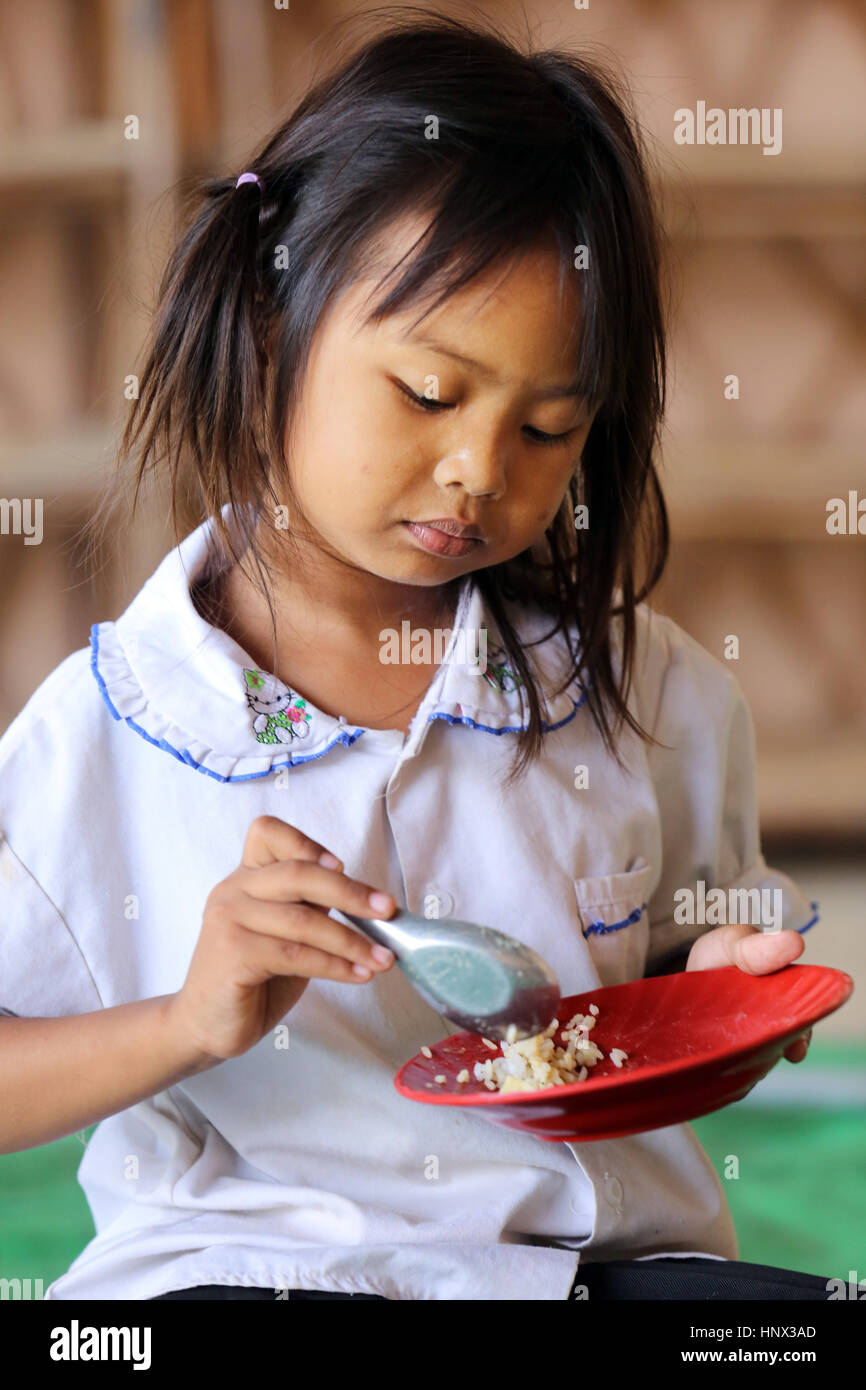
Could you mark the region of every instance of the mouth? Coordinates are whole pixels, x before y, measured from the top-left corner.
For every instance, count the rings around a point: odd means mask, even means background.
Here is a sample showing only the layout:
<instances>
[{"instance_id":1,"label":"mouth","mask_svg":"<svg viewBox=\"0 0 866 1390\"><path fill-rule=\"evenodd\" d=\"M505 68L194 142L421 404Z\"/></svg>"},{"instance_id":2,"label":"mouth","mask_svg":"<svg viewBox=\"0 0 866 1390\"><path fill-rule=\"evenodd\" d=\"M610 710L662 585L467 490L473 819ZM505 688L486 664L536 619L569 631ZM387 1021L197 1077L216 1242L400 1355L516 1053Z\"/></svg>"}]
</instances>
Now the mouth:
<instances>
[{"instance_id":1,"label":"mouth","mask_svg":"<svg viewBox=\"0 0 866 1390\"><path fill-rule=\"evenodd\" d=\"M407 521L403 524L418 543L430 553L456 557L468 555L473 548L485 542L479 527L451 518L439 518L429 521Z\"/></svg>"}]
</instances>

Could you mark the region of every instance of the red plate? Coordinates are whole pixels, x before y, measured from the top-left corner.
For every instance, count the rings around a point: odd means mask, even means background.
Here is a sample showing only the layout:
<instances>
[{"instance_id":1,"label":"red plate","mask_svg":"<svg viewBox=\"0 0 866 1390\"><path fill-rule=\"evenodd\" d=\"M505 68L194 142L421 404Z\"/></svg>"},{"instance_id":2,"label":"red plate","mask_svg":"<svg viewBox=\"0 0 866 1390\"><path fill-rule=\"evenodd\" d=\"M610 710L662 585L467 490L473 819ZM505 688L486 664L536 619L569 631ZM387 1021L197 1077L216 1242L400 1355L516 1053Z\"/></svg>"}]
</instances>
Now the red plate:
<instances>
[{"instance_id":1,"label":"red plate","mask_svg":"<svg viewBox=\"0 0 866 1390\"><path fill-rule=\"evenodd\" d=\"M396 1073L395 1086L403 1096L422 1103L470 1108L486 1119L551 1141L611 1139L691 1120L743 1098L774 1066L797 1035L841 1006L854 990L849 974L830 967L794 964L766 976L752 976L734 967L653 977L563 998L557 1016L564 1025L576 1012L587 1013L594 1002L600 1011L590 1037L605 1053L585 1081L504 1095L488 1090L473 1075L474 1063L503 1054L489 1049L478 1035L463 1031L430 1046L432 1058L417 1054ZM620 1069L609 1060L609 1050L620 1047L629 1055ZM470 1081L458 1084L456 1079L462 1068L469 1068ZM447 1076L444 1084L432 1080L438 1073ZM564 1046L560 1031L554 1041Z\"/></svg>"}]
</instances>

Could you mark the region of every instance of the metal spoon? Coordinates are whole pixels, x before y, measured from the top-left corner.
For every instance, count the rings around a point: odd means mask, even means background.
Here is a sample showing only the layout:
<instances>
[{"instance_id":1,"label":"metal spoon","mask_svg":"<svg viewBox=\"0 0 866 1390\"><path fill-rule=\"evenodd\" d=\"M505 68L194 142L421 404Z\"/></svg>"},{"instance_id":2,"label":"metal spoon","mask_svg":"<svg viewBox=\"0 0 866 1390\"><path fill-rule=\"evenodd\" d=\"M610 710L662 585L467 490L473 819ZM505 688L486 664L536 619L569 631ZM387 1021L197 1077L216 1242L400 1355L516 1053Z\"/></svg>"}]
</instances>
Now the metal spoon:
<instances>
[{"instance_id":1,"label":"metal spoon","mask_svg":"<svg viewBox=\"0 0 866 1390\"><path fill-rule=\"evenodd\" d=\"M515 1025L514 1041L539 1034L554 1019L560 1000L558 981L549 966L535 951L516 939L488 926L450 919L429 919L398 908L390 919L368 918L345 912L339 913L371 940L392 949L396 962L416 990L437 1012L460 1027L496 1040L506 1038L510 1025Z\"/></svg>"}]
</instances>

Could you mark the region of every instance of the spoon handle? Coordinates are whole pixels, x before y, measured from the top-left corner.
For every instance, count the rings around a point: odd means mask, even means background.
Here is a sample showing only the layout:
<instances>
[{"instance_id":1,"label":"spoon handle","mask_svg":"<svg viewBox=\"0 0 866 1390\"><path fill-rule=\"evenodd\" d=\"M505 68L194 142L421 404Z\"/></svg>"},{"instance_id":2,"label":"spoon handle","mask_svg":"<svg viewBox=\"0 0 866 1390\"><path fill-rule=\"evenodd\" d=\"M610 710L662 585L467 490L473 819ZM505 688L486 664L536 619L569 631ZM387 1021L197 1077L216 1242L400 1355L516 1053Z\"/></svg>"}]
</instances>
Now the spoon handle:
<instances>
[{"instance_id":1,"label":"spoon handle","mask_svg":"<svg viewBox=\"0 0 866 1390\"><path fill-rule=\"evenodd\" d=\"M393 919L368 918L340 909L340 913L355 926L369 939L392 950L396 960L400 958L401 948L405 950L406 944L405 934L398 925L399 909Z\"/></svg>"}]
</instances>

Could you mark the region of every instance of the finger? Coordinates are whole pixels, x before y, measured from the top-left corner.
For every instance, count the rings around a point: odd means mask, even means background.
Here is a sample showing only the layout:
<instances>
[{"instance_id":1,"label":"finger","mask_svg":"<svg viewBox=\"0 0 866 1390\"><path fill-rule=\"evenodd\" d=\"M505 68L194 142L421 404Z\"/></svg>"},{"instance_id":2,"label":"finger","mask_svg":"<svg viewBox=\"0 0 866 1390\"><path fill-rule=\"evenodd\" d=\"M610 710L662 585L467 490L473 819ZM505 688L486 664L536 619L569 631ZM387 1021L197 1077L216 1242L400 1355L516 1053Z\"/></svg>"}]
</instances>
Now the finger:
<instances>
[{"instance_id":1,"label":"finger","mask_svg":"<svg viewBox=\"0 0 866 1390\"><path fill-rule=\"evenodd\" d=\"M705 970L726 967L740 964L738 953L740 940L756 935L756 929L746 924L728 924L704 933L694 943L689 954L688 969Z\"/></svg>"},{"instance_id":2,"label":"finger","mask_svg":"<svg viewBox=\"0 0 866 1390\"><path fill-rule=\"evenodd\" d=\"M366 964L359 961L354 962L342 956L332 954L321 948L299 940L284 940L257 932L249 932L242 973L249 977L238 982L255 986L272 977L289 977L318 978L350 983L362 983L373 978L374 973Z\"/></svg>"},{"instance_id":3,"label":"finger","mask_svg":"<svg viewBox=\"0 0 866 1390\"><path fill-rule=\"evenodd\" d=\"M242 869L233 876L238 886L250 896L265 901L306 902L363 916L390 916L397 906L393 897L342 873L302 860L279 861L251 871Z\"/></svg>"},{"instance_id":4,"label":"finger","mask_svg":"<svg viewBox=\"0 0 866 1390\"><path fill-rule=\"evenodd\" d=\"M697 938L690 950L687 965L688 970L707 970L726 967L736 964L734 951L737 940L744 935L751 934L753 929L747 926L731 925L713 929Z\"/></svg>"},{"instance_id":5,"label":"finger","mask_svg":"<svg viewBox=\"0 0 866 1390\"><path fill-rule=\"evenodd\" d=\"M812 1035L812 1027L791 1042L785 1050L783 1055L791 1061L799 1061L804 1058L808 1050Z\"/></svg>"},{"instance_id":6,"label":"finger","mask_svg":"<svg viewBox=\"0 0 866 1390\"><path fill-rule=\"evenodd\" d=\"M802 1061L807 1054L809 1043L802 1039L798 1039L784 1051L784 1055L789 1062L796 1063Z\"/></svg>"},{"instance_id":7,"label":"finger","mask_svg":"<svg viewBox=\"0 0 866 1390\"><path fill-rule=\"evenodd\" d=\"M254 935L260 935L306 945L323 953L380 970L393 963L393 952L388 961L381 961L374 953L377 947L352 928L331 918L324 910L302 904L293 903L265 902L245 894L238 910L239 919L234 924Z\"/></svg>"},{"instance_id":8,"label":"finger","mask_svg":"<svg viewBox=\"0 0 866 1390\"><path fill-rule=\"evenodd\" d=\"M342 861L325 847L290 824L273 815L261 815L251 822L245 841L240 864L246 867L262 867L280 861L296 859L312 862L320 861L323 854L329 857L324 866L333 869L343 869Z\"/></svg>"},{"instance_id":9,"label":"finger","mask_svg":"<svg viewBox=\"0 0 866 1390\"><path fill-rule=\"evenodd\" d=\"M769 973L782 969L800 956L806 947L799 933L791 929L775 932L763 932L749 928L732 940L732 962L746 973L757 975Z\"/></svg>"}]
</instances>

